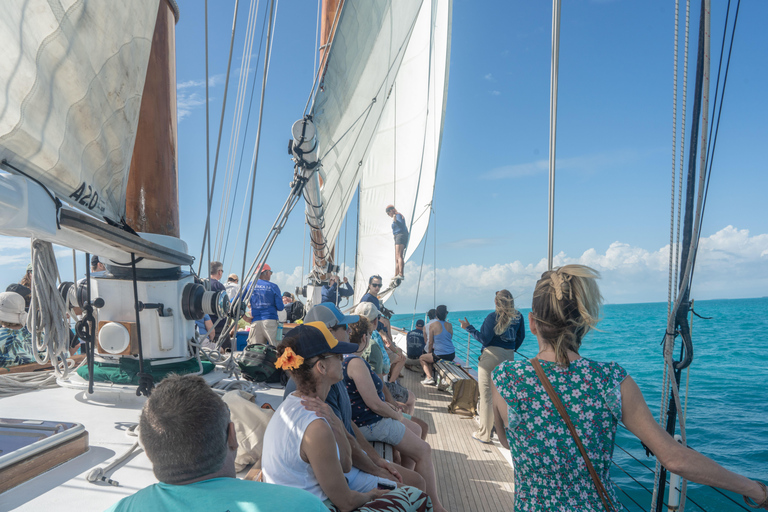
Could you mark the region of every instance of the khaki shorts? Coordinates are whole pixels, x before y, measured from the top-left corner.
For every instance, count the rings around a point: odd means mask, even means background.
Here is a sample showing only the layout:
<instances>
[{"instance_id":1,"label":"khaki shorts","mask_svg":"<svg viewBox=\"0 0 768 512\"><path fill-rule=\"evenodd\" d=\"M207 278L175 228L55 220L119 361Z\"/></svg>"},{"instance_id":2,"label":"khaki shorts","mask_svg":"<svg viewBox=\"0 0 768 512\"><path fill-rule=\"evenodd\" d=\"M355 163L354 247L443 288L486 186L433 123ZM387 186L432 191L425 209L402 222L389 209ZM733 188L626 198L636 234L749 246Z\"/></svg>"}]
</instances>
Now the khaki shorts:
<instances>
[{"instance_id":1,"label":"khaki shorts","mask_svg":"<svg viewBox=\"0 0 768 512\"><path fill-rule=\"evenodd\" d=\"M259 344L277 346L277 340L278 320L270 319L268 320L264 320L254 321L251 325L251 327L247 342L248 345Z\"/></svg>"}]
</instances>

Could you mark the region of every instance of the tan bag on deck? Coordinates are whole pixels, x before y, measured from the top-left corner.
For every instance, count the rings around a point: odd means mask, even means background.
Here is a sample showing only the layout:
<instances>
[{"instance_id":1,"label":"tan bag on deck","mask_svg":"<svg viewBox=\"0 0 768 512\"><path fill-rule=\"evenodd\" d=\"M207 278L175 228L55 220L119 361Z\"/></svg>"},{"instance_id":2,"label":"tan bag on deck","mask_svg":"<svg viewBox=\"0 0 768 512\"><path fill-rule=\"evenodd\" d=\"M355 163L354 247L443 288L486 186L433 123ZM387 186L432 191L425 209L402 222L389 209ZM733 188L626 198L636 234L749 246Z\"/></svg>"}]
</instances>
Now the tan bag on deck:
<instances>
[{"instance_id":1,"label":"tan bag on deck","mask_svg":"<svg viewBox=\"0 0 768 512\"><path fill-rule=\"evenodd\" d=\"M451 403L448 407L450 413L471 417L477 416L477 406L479 398L479 389L478 384L473 378L468 378L457 381L453 387L453 397Z\"/></svg>"}]
</instances>

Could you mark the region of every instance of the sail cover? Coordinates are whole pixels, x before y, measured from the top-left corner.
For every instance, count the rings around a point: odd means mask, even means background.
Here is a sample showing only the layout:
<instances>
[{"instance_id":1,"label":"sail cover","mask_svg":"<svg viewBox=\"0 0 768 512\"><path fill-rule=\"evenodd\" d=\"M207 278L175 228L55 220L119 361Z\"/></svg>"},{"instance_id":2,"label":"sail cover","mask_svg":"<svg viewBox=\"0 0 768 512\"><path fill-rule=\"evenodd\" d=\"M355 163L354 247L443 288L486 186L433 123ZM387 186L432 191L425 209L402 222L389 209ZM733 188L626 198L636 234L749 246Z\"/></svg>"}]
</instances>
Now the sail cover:
<instances>
[{"instance_id":1,"label":"sail cover","mask_svg":"<svg viewBox=\"0 0 768 512\"><path fill-rule=\"evenodd\" d=\"M376 274L383 276L385 289L395 270L393 237L390 218L385 214L386 205L393 204L404 217L409 227L410 237L405 256L406 261L411 257L425 234L429 221L442 134L448 83L452 8L451 0L431 0L423 3L395 83L382 115L373 144L364 162L360 184L360 200L358 226L358 248L355 272L355 299L359 300L366 291L369 276ZM391 295L391 291L379 297L383 302Z\"/></svg>"},{"instance_id":2,"label":"sail cover","mask_svg":"<svg viewBox=\"0 0 768 512\"><path fill-rule=\"evenodd\" d=\"M125 194L153 33L158 10L158 0L123 0L116 2L97 0L2 0L0 9L0 158L42 183L64 201L87 212L115 220L121 219L125 212Z\"/></svg>"},{"instance_id":3,"label":"sail cover","mask_svg":"<svg viewBox=\"0 0 768 512\"><path fill-rule=\"evenodd\" d=\"M319 86L311 112L317 132L317 152L320 160L321 192L325 210L323 234L327 245L333 246L361 176L362 166L370 150L390 90L394 84L423 1L409 0L368 0L364 2L344 2L332 42L324 75Z\"/></svg>"}]
</instances>

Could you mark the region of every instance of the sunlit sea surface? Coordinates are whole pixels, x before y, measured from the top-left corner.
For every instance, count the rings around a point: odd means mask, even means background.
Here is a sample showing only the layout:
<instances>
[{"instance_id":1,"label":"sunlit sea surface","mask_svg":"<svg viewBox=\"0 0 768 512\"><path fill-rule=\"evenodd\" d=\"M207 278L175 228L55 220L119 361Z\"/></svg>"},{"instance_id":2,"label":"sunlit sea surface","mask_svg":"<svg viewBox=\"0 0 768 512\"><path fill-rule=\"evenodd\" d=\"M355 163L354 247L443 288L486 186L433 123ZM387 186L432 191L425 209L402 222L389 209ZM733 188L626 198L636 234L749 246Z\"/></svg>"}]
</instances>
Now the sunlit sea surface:
<instances>
[{"instance_id":1,"label":"sunlit sea surface","mask_svg":"<svg viewBox=\"0 0 768 512\"><path fill-rule=\"evenodd\" d=\"M717 461L727 468L753 478L768 482L768 298L752 299L695 301L694 310L709 320L694 317L692 324L694 356L689 375L683 372L681 387L688 381L687 438L691 447ZM598 331L589 332L583 343L581 355L595 360L619 362L638 383L653 414L659 418L663 364L660 342L666 328L667 303L640 304L605 305ZM612 475L622 501L629 510L650 510L655 459L647 457L638 439L621 426L618 432ZM744 509L710 488L690 483L686 510L735 511ZM466 317L478 329L490 310L450 312L448 318L453 324L457 358L466 359L468 334L460 328L458 319ZM527 313L531 310L523 309L526 320L526 338L519 353L532 358L538 351L536 339L528 330ZM415 319L410 315L396 315L391 319L394 326L410 329ZM469 346L470 367L476 368L481 345L473 339ZM741 496L725 493L731 498L743 505Z\"/></svg>"}]
</instances>

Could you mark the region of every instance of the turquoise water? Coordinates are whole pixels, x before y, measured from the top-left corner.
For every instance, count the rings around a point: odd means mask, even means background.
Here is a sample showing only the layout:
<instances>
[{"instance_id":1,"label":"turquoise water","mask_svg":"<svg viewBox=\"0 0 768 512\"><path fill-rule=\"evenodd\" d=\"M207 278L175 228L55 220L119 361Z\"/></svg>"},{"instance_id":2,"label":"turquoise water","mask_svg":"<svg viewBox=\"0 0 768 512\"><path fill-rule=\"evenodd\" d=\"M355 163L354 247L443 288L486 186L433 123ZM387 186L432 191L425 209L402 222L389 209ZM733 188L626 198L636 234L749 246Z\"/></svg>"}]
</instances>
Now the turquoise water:
<instances>
[{"instance_id":1,"label":"turquoise water","mask_svg":"<svg viewBox=\"0 0 768 512\"><path fill-rule=\"evenodd\" d=\"M687 438L690 446L736 472L764 481L768 480L768 405L765 392L768 378L768 298L750 299L696 301L694 308L700 315L714 318L707 320L694 317L692 325L694 349L694 359L690 369L687 417ZM584 340L581 354L592 359L619 362L638 383L655 418L659 414L663 363L660 344L666 325L667 303L605 305L599 332L593 331ZM614 458L613 479L626 494L618 493L628 510L648 510L652 495L641 486L653 490L653 474L646 466L654 469L655 459L646 457L638 439L620 426ZM690 483L686 510L735 511L743 509L711 489ZM467 358L467 333L460 328L458 319L466 317L477 329L490 311L451 312L448 318L453 324L457 357ZM530 358L539 351L536 340L527 328L526 338L519 351ZM409 330L412 315L395 315L392 324ZM469 363L475 369L480 350L478 342L471 340ZM741 496L725 493L742 505ZM685 385L687 375L683 372L681 388ZM642 464L626 454L623 450L640 460ZM633 481L622 469L638 481Z\"/></svg>"}]
</instances>

